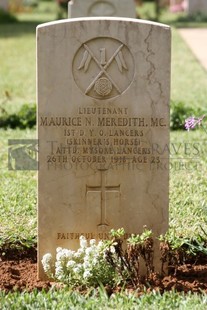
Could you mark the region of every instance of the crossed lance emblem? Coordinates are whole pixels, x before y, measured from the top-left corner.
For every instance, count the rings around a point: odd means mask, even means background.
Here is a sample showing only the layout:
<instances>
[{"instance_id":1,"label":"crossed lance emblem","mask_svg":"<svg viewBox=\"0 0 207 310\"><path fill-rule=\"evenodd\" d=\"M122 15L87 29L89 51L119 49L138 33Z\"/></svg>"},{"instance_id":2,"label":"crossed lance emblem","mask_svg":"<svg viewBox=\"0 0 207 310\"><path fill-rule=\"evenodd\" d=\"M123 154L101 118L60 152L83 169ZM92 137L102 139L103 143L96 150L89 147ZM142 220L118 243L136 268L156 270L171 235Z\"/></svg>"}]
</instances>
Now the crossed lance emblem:
<instances>
[{"instance_id":1,"label":"crossed lance emblem","mask_svg":"<svg viewBox=\"0 0 207 310\"><path fill-rule=\"evenodd\" d=\"M115 60L117 64L118 68L121 73L123 73L123 69L128 70L122 51L124 44L120 45L108 61L106 61L106 48L101 48L100 51L100 61L99 61L89 47L85 44L84 45L85 50L83 56L83 57L80 64L78 68L78 70L82 70L83 69L85 73L87 72L89 67L92 60L94 60L97 65L100 69L100 71L93 81L90 84L86 90L85 92L86 96L94 86L94 88L95 92L99 95L104 97L110 94L113 88L114 87L120 95L122 92L119 87L116 83L108 73L107 70L113 61Z\"/></svg>"}]
</instances>

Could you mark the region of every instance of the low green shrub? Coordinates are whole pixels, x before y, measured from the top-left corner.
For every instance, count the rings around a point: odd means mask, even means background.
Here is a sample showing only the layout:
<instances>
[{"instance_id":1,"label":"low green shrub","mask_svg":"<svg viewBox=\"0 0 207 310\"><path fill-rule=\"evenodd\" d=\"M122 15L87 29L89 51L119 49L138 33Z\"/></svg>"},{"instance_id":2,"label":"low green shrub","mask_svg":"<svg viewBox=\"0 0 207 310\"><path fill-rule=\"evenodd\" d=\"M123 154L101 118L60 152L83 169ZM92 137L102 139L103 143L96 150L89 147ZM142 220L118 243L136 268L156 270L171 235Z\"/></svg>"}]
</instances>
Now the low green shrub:
<instances>
[{"instance_id":1,"label":"low green shrub","mask_svg":"<svg viewBox=\"0 0 207 310\"><path fill-rule=\"evenodd\" d=\"M31 128L35 126L36 124L36 104L28 105L29 104L24 104L21 108L18 114L17 114L19 118L20 122L20 126L19 127L23 129L24 128Z\"/></svg>"},{"instance_id":2,"label":"low green shrub","mask_svg":"<svg viewBox=\"0 0 207 310\"><path fill-rule=\"evenodd\" d=\"M22 129L31 128L35 126L36 124L36 104L24 104L19 111L15 114L10 114L5 110L6 109L2 110L2 114L0 117L0 128L11 128L13 129L18 128Z\"/></svg>"},{"instance_id":3,"label":"low green shrub","mask_svg":"<svg viewBox=\"0 0 207 310\"><path fill-rule=\"evenodd\" d=\"M1 9L0 10L0 24L13 23L14 23L18 22L17 18L13 15L12 14Z\"/></svg>"},{"instance_id":4,"label":"low green shrub","mask_svg":"<svg viewBox=\"0 0 207 310\"><path fill-rule=\"evenodd\" d=\"M201 13L203 12L200 12L192 14L189 15L179 16L177 19L178 22L207 22L207 14Z\"/></svg>"},{"instance_id":5,"label":"low green shrub","mask_svg":"<svg viewBox=\"0 0 207 310\"><path fill-rule=\"evenodd\" d=\"M175 102L171 101L170 112L170 129L173 130L183 130L185 129L184 124L185 126L185 121L188 117L195 116L199 116L203 114L205 114L205 112L200 109L196 108L190 108L185 106L184 103L180 102Z\"/></svg>"},{"instance_id":6,"label":"low green shrub","mask_svg":"<svg viewBox=\"0 0 207 310\"><path fill-rule=\"evenodd\" d=\"M100 284L114 287L128 283L135 287L139 284L141 279L140 268L140 260L144 261L146 268L146 277L149 277L154 270L153 263L153 244L152 233L150 230L144 229L143 233L139 235L131 235L131 237L126 240L126 250L123 249L123 244L125 233L124 228L111 231L111 237L109 240L99 241L97 244L95 239L90 240L89 245L84 236L80 236L80 247L76 252L69 249L57 248L56 260L54 263L54 259L50 253L45 254L42 259L43 268L47 276L63 283L71 287L98 287Z\"/></svg>"}]
</instances>

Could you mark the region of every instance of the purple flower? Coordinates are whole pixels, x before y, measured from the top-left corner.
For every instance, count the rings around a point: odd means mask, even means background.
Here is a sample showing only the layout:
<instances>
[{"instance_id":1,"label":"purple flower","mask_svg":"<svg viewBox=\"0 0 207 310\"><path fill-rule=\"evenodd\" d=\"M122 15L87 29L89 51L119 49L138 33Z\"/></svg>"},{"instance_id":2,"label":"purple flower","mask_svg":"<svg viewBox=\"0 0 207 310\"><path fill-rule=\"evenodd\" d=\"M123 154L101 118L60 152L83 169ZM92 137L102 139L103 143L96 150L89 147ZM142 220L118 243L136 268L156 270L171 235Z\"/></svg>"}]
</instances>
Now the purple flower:
<instances>
[{"instance_id":1,"label":"purple flower","mask_svg":"<svg viewBox=\"0 0 207 310\"><path fill-rule=\"evenodd\" d=\"M199 126L200 126L205 116L204 114L202 117L198 118L194 117L190 117L185 120L185 129L189 131L191 129L196 128L194 127L198 125Z\"/></svg>"}]
</instances>

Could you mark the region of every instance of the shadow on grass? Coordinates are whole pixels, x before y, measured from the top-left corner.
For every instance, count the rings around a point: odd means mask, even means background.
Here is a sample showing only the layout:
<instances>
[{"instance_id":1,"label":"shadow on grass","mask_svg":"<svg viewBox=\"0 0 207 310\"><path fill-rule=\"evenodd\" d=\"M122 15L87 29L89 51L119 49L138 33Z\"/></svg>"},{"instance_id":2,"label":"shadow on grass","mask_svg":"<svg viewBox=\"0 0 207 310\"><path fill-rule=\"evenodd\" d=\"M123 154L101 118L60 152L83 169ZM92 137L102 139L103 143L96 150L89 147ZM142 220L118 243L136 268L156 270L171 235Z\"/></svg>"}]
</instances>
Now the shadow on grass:
<instances>
[{"instance_id":1,"label":"shadow on grass","mask_svg":"<svg viewBox=\"0 0 207 310\"><path fill-rule=\"evenodd\" d=\"M41 20L37 20L33 21L18 21L15 23L0 24L0 38L14 37L18 37L27 34L35 34L36 32L36 27L40 24L45 23Z\"/></svg>"}]
</instances>

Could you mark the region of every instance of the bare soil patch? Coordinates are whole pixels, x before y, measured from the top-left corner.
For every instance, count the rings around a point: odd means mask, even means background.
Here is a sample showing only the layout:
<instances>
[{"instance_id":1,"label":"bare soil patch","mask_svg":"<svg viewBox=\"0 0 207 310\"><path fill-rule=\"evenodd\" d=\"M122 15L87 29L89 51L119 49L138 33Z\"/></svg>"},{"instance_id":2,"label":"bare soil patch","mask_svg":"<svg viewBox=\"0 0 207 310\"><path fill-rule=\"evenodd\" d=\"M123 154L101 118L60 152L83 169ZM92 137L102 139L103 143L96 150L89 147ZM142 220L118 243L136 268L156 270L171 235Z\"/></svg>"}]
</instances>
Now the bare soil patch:
<instances>
[{"instance_id":1,"label":"bare soil patch","mask_svg":"<svg viewBox=\"0 0 207 310\"><path fill-rule=\"evenodd\" d=\"M35 289L41 290L43 289L47 290L52 286L52 282L46 281L41 281L37 280L37 253L35 248L33 248L22 251L11 249L4 253L0 252L0 290L3 290L7 292L16 290L21 291L31 291ZM189 264L181 265L177 268L176 275L173 270L168 276L160 277L154 273L145 285L148 286L150 290L155 289L161 292L168 291L173 289L179 292L189 292L189 291L198 293L202 291L207 293L207 256L197 261L187 262Z\"/></svg>"}]
</instances>

